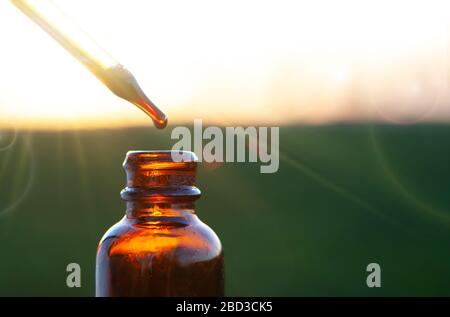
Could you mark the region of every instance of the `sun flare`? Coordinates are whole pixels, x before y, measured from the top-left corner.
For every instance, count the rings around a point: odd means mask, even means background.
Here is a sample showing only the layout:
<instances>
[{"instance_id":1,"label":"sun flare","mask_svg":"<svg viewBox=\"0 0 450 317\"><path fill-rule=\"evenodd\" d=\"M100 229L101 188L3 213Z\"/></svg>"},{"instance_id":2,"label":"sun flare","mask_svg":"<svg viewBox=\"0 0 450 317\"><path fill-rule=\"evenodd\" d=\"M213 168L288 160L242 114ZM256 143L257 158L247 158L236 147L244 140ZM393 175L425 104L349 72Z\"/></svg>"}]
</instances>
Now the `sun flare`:
<instances>
[{"instance_id":1,"label":"sun flare","mask_svg":"<svg viewBox=\"0 0 450 317\"><path fill-rule=\"evenodd\" d=\"M279 123L292 121L315 122L365 119L373 116L393 121L430 119L449 120L449 59L450 4L445 1L263 1L159 1L80 1L56 0L52 1L90 34L93 38L133 72L149 97L169 115L169 122L191 121L197 117L213 122L250 122ZM0 36L2 43L0 66L0 124L49 128L123 126L137 124L152 124L141 111L115 96L57 43L6 0L0 4Z\"/></svg>"}]
</instances>

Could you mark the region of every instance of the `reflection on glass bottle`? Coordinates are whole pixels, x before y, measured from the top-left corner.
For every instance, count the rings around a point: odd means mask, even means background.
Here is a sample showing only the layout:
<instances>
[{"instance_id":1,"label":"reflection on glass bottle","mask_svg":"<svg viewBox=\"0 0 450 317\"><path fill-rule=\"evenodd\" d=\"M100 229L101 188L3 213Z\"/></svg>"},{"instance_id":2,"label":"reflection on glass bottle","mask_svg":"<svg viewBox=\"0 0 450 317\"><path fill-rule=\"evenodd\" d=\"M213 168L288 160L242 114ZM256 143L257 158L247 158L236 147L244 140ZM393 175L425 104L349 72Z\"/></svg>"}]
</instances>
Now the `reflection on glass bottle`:
<instances>
[{"instance_id":1,"label":"reflection on glass bottle","mask_svg":"<svg viewBox=\"0 0 450 317\"><path fill-rule=\"evenodd\" d=\"M127 201L127 209L124 218L108 230L101 240L97 252L96 275L96 296L224 296L224 287L223 252L220 241L214 232L196 216L194 203L200 196L200 191L195 185L196 164L197 159L194 153L188 152L183 153L184 162L174 162L170 151L146 152L131 151L127 155L124 165L127 175L127 186L121 193L122 198Z\"/></svg>"}]
</instances>

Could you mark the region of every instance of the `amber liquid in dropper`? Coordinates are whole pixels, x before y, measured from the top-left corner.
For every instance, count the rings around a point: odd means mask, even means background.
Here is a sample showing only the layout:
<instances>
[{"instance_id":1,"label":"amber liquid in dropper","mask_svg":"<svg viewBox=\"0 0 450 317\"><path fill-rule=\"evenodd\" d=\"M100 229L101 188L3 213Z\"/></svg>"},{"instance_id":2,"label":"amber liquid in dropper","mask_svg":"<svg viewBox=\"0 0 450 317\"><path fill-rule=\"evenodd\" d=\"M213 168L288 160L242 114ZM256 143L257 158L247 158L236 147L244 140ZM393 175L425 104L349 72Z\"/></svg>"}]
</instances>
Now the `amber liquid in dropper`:
<instances>
[{"instance_id":1,"label":"amber liquid in dropper","mask_svg":"<svg viewBox=\"0 0 450 317\"><path fill-rule=\"evenodd\" d=\"M31 0L11 0L13 4L30 18L52 37L89 70L116 95L134 104L151 117L156 127L162 129L167 125L167 118L165 114L152 103L139 86L135 78L130 71L129 71L114 59L91 38L85 33L48 0L33 1Z\"/></svg>"},{"instance_id":2,"label":"amber liquid in dropper","mask_svg":"<svg viewBox=\"0 0 450 317\"><path fill-rule=\"evenodd\" d=\"M167 117L145 94L140 87L132 73L120 64L105 69L96 67L96 65L91 65L86 63L85 66L117 96L134 104L148 115L153 121L155 126L160 129L164 128L167 124Z\"/></svg>"}]
</instances>

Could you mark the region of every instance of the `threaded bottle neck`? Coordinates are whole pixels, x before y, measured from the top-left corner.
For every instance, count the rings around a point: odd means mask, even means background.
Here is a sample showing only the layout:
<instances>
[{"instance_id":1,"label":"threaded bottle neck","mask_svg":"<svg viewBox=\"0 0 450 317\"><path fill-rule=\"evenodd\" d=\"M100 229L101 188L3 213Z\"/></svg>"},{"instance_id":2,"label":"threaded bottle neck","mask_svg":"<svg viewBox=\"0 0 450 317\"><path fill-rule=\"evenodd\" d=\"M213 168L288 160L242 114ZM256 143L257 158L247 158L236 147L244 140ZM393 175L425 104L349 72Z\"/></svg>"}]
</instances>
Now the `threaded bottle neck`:
<instances>
[{"instance_id":1,"label":"threaded bottle neck","mask_svg":"<svg viewBox=\"0 0 450 317\"><path fill-rule=\"evenodd\" d=\"M199 198L201 194L200 190L195 186L195 179L197 163L197 158L194 153L186 151L131 151L127 153L123 166L127 175L127 187L121 191L121 198L127 201L145 201L153 203L177 203L192 202ZM181 153L183 161L179 162L177 161Z\"/></svg>"}]
</instances>

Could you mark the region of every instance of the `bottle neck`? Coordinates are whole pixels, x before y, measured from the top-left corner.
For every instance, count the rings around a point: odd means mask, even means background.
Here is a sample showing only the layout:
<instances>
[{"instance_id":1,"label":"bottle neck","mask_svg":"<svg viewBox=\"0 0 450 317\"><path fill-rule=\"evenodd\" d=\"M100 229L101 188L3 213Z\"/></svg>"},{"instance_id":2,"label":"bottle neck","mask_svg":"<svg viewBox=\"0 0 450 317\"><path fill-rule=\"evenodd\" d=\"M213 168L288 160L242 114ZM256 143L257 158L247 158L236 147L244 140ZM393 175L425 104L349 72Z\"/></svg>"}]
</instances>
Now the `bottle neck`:
<instances>
[{"instance_id":1,"label":"bottle neck","mask_svg":"<svg viewBox=\"0 0 450 317\"><path fill-rule=\"evenodd\" d=\"M121 196L127 203L126 217L129 219L134 219L139 222L156 223L172 222L185 223L187 220L195 218L195 207L194 202L200 197L201 193L199 189L195 186L196 158L193 153L187 152L187 161L178 162L173 160L172 151L158 151L154 152L150 151L145 152L141 151L132 151L127 153L124 165L127 176L127 186L121 191Z\"/></svg>"},{"instance_id":2,"label":"bottle neck","mask_svg":"<svg viewBox=\"0 0 450 317\"><path fill-rule=\"evenodd\" d=\"M138 222L143 222L151 224L172 224L187 225L195 217L195 206L194 202L161 202L139 201L127 201L126 218Z\"/></svg>"}]
</instances>

